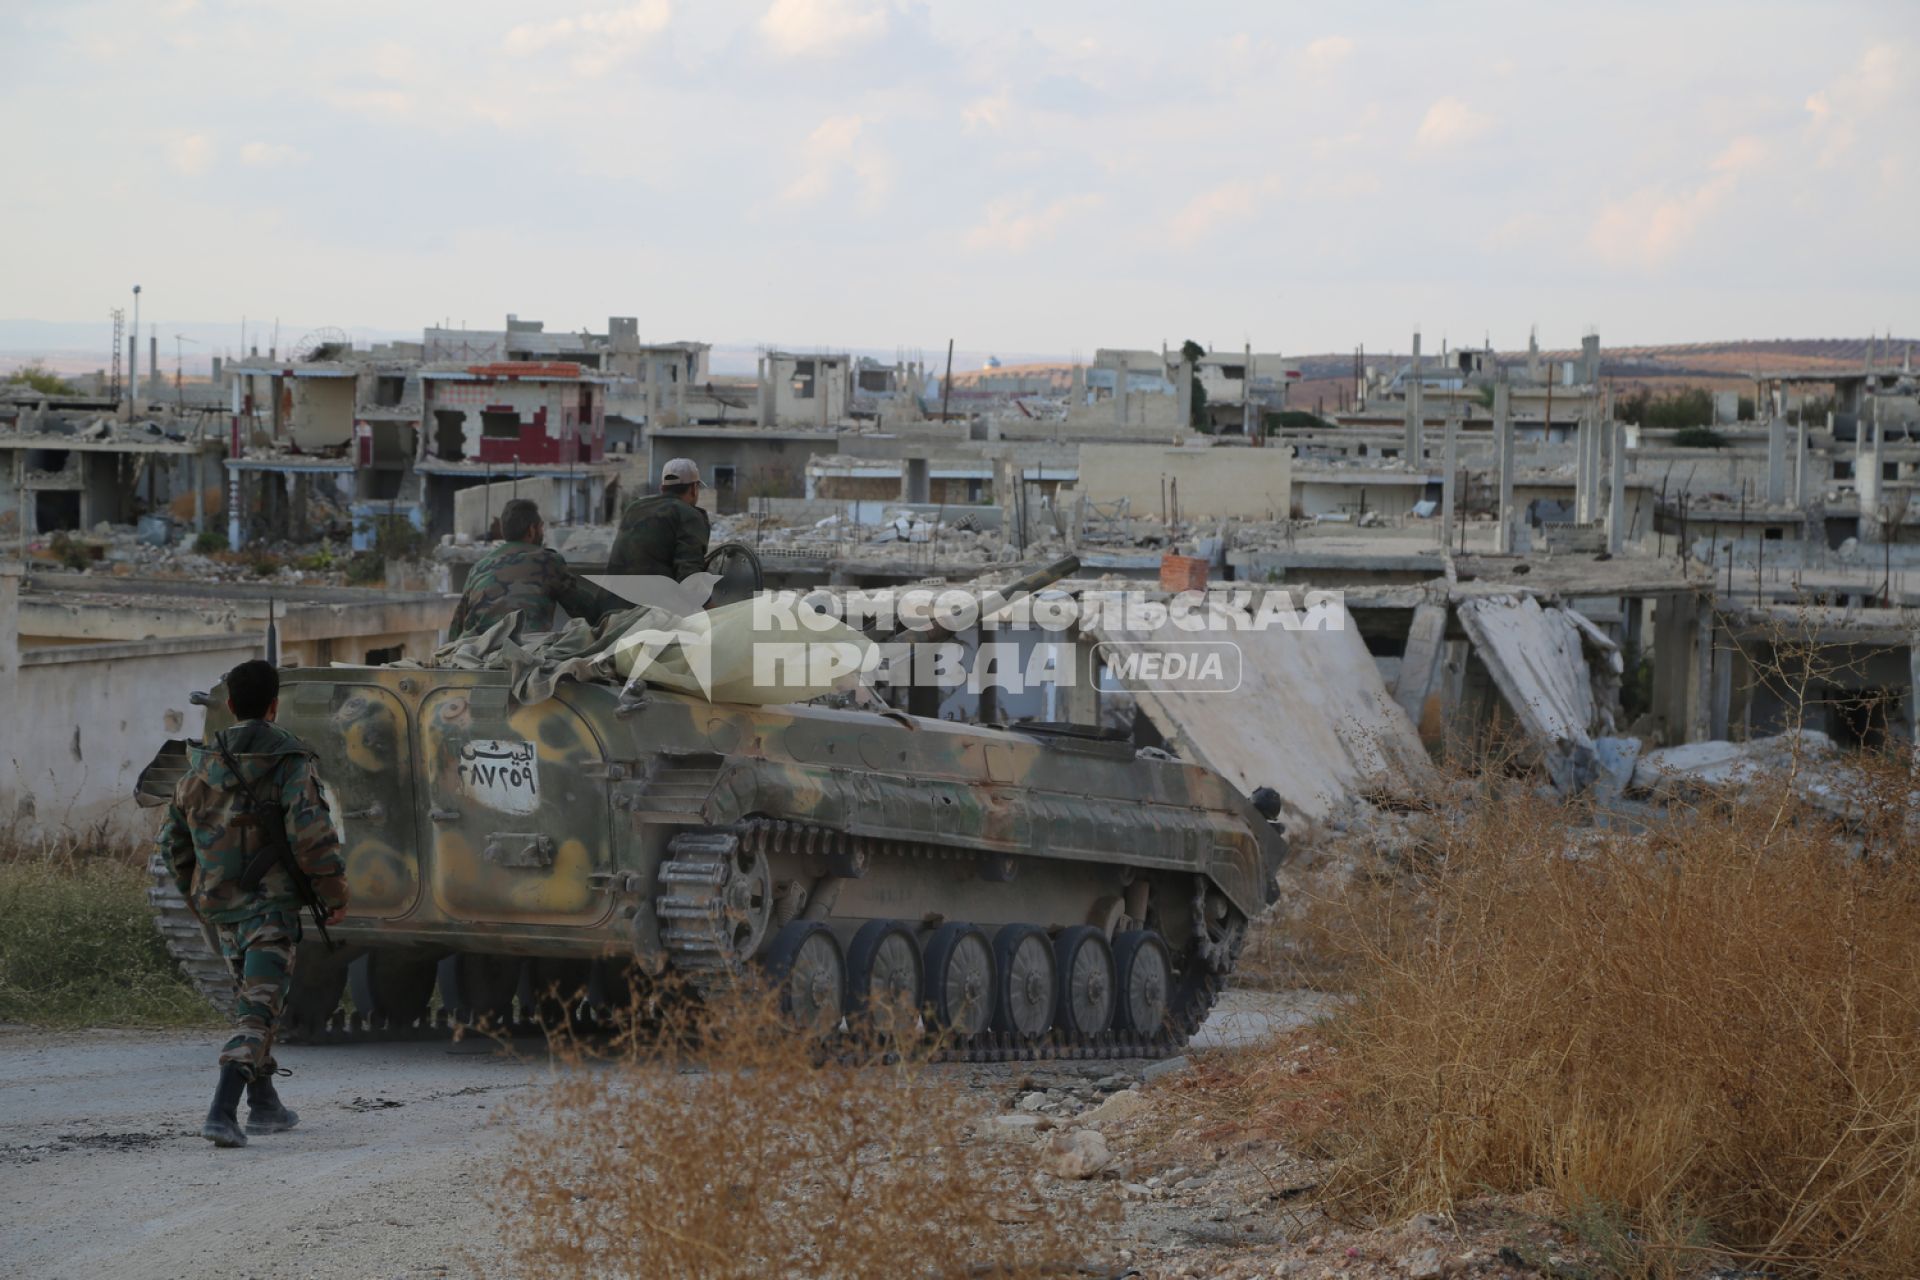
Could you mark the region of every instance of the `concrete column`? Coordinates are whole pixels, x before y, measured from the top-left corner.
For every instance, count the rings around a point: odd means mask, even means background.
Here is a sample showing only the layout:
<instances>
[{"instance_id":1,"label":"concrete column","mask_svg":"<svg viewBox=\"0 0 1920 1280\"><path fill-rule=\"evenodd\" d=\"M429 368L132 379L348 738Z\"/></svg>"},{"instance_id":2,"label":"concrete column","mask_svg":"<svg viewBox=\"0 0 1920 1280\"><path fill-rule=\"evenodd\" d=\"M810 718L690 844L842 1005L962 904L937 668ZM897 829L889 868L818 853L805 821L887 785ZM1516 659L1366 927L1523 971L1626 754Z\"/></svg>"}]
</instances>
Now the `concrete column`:
<instances>
[{"instance_id":1,"label":"concrete column","mask_svg":"<svg viewBox=\"0 0 1920 1280\"><path fill-rule=\"evenodd\" d=\"M1797 509L1806 506L1811 488L1808 470L1810 462L1809 430L1803 413L1796 427L1794 450L1792 505Z\"/></svg>"},{"instance_id":2,"label":"concrete column","mask_svg":"<svg viewBox=\"0 0 1920 1280\"><path fill-rule=\"evenodd\" d=\"M1870 447L1855 465L1855 482L1860 512L1859 516L1858 535L1862 542L1878 542L1882 537L1878 510L1882 493L1883 457L1883 437L1876 411L1870 427L1872 434ZM1869 430L1869 424L1862 423L1855 434Z\"/></svg>"},{"instance_id":3,"label":"concrete column","mask_svg":"<svg viewBox=\"0 0 1920 1280\"><path fill-rule=\"evenodd\" d=\"M1072 644L1071 663L1071 684L1061 690L1060 717L1065 721L1076 725L1097 726L1100 721L1100 700L1098 682L1099 667L1095 660L1094 640L1083 636Z\"/></svg>"},{"instance_id":4,"label":"concrete column","mask_svg":"<svg viewBox=\"0 0 1920 1280\"><path fill-rule=\"evenodd\" d=\"M816 425L824 429L830 421L830 404L832 385L827 376L828 364L823 360L817 360L814 386L817 416Z\"/></svg>"},{"instance_id":5,"label":"concrete column","mask_svg":"<svg viewBox=\"0 0 1920 1280\"><path fill-rule=\"evenodd\" d=\"M1776 407L1769 420L1767 467L1766 502L1771 506L1784 505L1787 499L1787 476L1786 463L1787 441L1787 423Z\"/></svg>"},{"instance_id":6,"label":"concrete column","mask_svg":"<svg viewBox=\"0 0 1920 1280\"><path fill-rule=\"evenodd\" d=\"M1129 371L1123 359L1122 365L1116 370L1113 403L1116 424L1123 426L1128 423Z\"/></svg>"},{"instance_id":7,"label":"concrete column","mask_svg":"<svg viewBox=\"0 0 1920 1280\"><path fill-rule=\"evenodd\" d=\"M1179 399L1179 420L1191 427L1191 408L1193 401L1192 389L1195 373L1193 362L1183 354L1178 364L1176 392ZM1077 365L1074 372L1076 389L1080 387L1081 373Z\"/></svg>"},{"instance_id":8,"label":"concrete column","mask_svg":"<svg viewBox=\"0 0 1920 1280\"><path fill-rule=\"evenodd\" d=\"M1575 522L1582 524L1590 520L1587 480L1590 433L1586 415L1582 413L1575 422L1575 477L1574 482Z\"/></svg>"},{"instance_id":9,"label":"concrete column","mask_svg":"<svg viewBox=\"0 0 1920 1280\"><path fill-rule=\"evenodd\" d=\"M1610 423L1612 451L1611 460L1611 489L1607 519L1607 545L1609 552L1617 556L1623 551L1626 530L1627 510L1626 500L1625 427L1624 423Z\"/></svg>"},{"instance_id":10,"label":"concrete column","mask_svg":"<svg viewBox=\"0 0 1920 1280\"><path fill-rule=\"evenodd\" d=\"M1457 464L1456 422L1450 411L1444 422L1443 433L1440 527L1440 545L1443 552L1452 546L1455 499L1455 484Z\"/></svg>"},{"instance_id":11,"label":"concrete column","mask_svg":"<svg viewBox=\"0 0 1920 1280\"><path fill-rule=\"evenodd\" d=\"M1496 552L1509 555L1513 549L1514 432L1510 409L1510 384L1503 376L1495 383L1494 425L1499 481L1497 513Z\"/></svg>"},{"instance_id":12,"label":"concrete column","mask_svg":"<svg viewBox=\"0 0 1920 1280\"><path fill-rule=\"evenodd\" d=\"M1422 468L1424 412L1422 379L1423 363L1420 334L1416 330L1412 339L1412 379L1406 393L1406 422L1403 445L1403 455L1417 470Z\"/></svg>"},{"instance_id":13,"label":"concrete column","mask_svg":"<svg viewBox=\"0 0 1920 1280\"><path fill-rule=\"evenodd\" d=\"M1702 629L1707 638L1708 659L1711 669L1708 737L1716 740L1727 739L1729 732L1732 701L1732 679L1733 661L1738 652L1730 642L1715 644L1716 630L1710 621Z\"/></svg>"},{"instance_id":14,"label":"concrete column","mask_svg":"<svg viewBox=\"0 0 1920 1280\"><path fill-rule=\"evenodd\" d=\"M903 472L902 502L924 504L931 502L930 491L929 460L925 458L909 458L904 460Z\"/></svg>"},{"instance_id":15,"label":"concrete column","mask_svg":"<svg viewBox=\"0 0 1920 1280\"><path fill-rule=\"evenodd\" d=\"M1259 426L1255 421L1252 394L1253 368L1250 342L1244 346L1242 393L1243 432L1248 438L1255 438L1259 433Z\"/></svg>"},{"instance_id":16,"label":"concrete column","mask_svg":"<svg viewBox=\"0 0 1920 1280\"><path fill-rule=\"evenodd\" d=\"M1421 604L1416 606L1394 689L1395 700L1418 730L1422 726L1429 694L1438 694L1437 681L1445 655L1448 608L1445 604Z\"/></svg>"},{"instance_id":17,"label":"concrete column","mask_svg":"<svg viewBox=\"0 0 1920 1280\"><path fill-rule=\"evenodd\" d=\"M18 685L19 655L18 633L19 611L19 592L24 570L23 564L14 562L0 562L0 707L12 709L21 707ZM7 804L4 811L11 817L14 806ZM16 775L18 771L9 769L7 775Z\"/></svg>"},{"instance_id":18,"label":"concrete column","mask_svg":"<svg viewBox=\"0 0 1920 1280\"><path fill-rule=\"evenodd\" d=\"M1920 744L1920 642L1909 646L1910 687L1908 697L1911 741ZM0 643L4 643L4 637L0 635ZM0 686L0 694L5 691Z\"/></svg>"}]
</instances>

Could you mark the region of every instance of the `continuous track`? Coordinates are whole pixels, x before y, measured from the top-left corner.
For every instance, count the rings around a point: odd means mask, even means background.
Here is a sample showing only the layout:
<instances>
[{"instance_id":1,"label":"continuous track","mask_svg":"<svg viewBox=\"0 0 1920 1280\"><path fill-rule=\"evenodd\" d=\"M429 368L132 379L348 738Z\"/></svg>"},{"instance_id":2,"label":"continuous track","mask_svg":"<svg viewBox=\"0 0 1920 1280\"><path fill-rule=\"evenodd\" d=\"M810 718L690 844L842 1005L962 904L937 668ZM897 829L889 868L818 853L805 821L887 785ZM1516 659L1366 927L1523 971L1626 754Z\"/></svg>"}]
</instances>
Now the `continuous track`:
<instances>
[{"instance_id":1,"label":"continuous track","mask_svg":"<svg viewBox=\"0 0 1920 1280\"><path fill-rule=\"evenodd\" d=\"M728 831L690 832L677 837L659 875L660 892L654 904L670 966L706 995L724 991L762 940L765 927L741 929L742 916L800 914L805 908L757 898L774 892L771 877L740 870L742 852L750 868L774 854L803 853L858 876L873 859L899 857L938 860L983 857L971 851L910 842L871 840L798 824L754 819ZM1196 931L1195 940L1176 961L1166 1017L1156 1032L1108 1030L1082 1035L1052 1031L1034 1039L997 1031L950 1039L936 1053L937 1060L970 1063L1163 1057L1179 1052L1206 1017L1222 989L1245 933L1234 929L1222 938ZM157 856L150 865L149 899L165 944L203 996L223 1010L231 1000L232 980L225 963L209 950L204 934ZM322 1024L298 1036L299 1043L328 1044L450 1038L460 1027L444 1006L412 1023L372 1022L365 1015L335 1008ZM525 1019L498 1030L515 1035L540 1035L543 1027Z\"/></svg>"}]
</instances>

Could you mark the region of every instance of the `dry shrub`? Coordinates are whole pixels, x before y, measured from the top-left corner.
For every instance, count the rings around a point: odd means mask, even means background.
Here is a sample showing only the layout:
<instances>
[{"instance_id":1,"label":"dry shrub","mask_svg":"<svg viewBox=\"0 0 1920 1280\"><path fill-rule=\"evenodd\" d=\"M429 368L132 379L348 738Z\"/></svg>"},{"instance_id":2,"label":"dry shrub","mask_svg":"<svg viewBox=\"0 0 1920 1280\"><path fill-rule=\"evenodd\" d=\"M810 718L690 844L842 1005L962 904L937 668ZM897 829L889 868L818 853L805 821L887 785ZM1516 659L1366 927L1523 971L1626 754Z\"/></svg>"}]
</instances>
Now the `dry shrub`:
<instances>
[{"instance_id":1,"label":"dry shrub","mask_svg":"<svg viewBox=\"0 0 1920 1280\"><path fill-rule=\"evenodd\" d=\"M1910 778L1903 762L1886 761L1868 786L1874 796L1845 828L1805 807L1788 790L1664 816L1639 832L1574 827L1564 807L1491 790L1449 830L1413 894L1362 892L1347 900L1351 941L1355 1003L1326 1030L1325 1055L1303 1062L1274 1059L1258 1072L1259 1107L1273 1117L1306 1114L1334 1166L1327 1194L1337 1210L1394 1215L1445 1209L1481 1193L1549 1190L1570 1215L1604 1223L1625 1272L1669 1275L1708 1248L1801 1275L1909 1276L1920 1253L1920 877L1906 815Z\"/></svg>"},{"instance_id":2,"label":"dry shrub","mask_svg":"<svg viewBox=\"0 0 1920 1280\"><path fill-rule=\"evenodd\" d=\"M1017 1277L1070 1274L1105 1253L1099 1210L1089 1215L1087 1199L1051 1199L1034 1170L1030 1145L967 1139L981 1110L950 1072L930 1065L928 1050L888 1051L871 1036L835 1041L829 1055L818 1040L799 1033L763 994L747 992L697 1012L683 1002L658 1001L609 1045L564 1047L559 1068L534 1101L508 1119L519 1127L514 1153L495 1193L514 1275L578 1277Z\"/></svg>"}]
</instances>

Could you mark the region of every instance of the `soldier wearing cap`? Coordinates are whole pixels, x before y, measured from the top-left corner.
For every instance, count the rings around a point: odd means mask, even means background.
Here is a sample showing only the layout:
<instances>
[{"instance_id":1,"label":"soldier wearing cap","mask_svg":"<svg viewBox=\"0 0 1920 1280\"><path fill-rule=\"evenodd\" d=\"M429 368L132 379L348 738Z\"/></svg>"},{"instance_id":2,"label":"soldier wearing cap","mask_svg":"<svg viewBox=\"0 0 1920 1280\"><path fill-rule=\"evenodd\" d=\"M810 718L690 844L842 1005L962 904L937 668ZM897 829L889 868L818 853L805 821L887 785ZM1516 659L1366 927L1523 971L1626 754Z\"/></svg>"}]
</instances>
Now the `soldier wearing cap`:
<instances>
[{"instance_id":1,"label":"soldier wearing cap","mask_svg":"<svg viewBox=\"0 0 1920 1280\"><path fill-rule=\"evenodd\" d=\"M682 458L669 461L662 469L659 493L636 499L626 506L607 566L608 574L668 577L678 582L703 569L708 549L710 530L708 514L697 505L701 484L699 470L694 461Z\"/></svg>"}]
</instances>

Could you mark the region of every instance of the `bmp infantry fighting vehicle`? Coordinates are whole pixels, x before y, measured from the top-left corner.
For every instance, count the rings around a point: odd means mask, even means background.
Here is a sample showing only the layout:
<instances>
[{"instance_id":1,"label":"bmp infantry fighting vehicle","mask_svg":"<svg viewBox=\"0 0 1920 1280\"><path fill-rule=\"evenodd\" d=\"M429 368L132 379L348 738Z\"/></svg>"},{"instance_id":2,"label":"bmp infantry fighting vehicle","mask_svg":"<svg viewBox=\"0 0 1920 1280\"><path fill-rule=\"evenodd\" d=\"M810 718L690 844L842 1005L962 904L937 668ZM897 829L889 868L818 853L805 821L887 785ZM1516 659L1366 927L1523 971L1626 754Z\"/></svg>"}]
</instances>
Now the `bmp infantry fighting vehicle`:
<instances>
[{"instance_id":1,"label":"bmp infantry fighting vehicle","mask_svg":"<svg viewBox=\"0 0 1920 1280\"><path fill-rule=\"evenodd\" d=\"M1250 917L1271 902L1284 839L1228 782L1209 770L1068 732L1022 732L816 705L728 706L665 690L563 680L546 702L514 703L506 671L336 666L283 671L279 722L315 750L346 859L353 903L330 954L310 938L300 953L281 1035L293 1040L540 1015L538 992L579 989L605 999L627 965L678 973L709 992L756 965L776 980L795 1015L817 1026L884 1000L913 1000L968 1053L1153 1054L1178 1046L1200 1022L1232 966ZM152 899L169 946L211 997L231 983L157 861ZM143 803L164 803L185 761L176 742L141 777ZM227 723L223 690L207 696L209 733ZM353 1018L337 1013L350 989Z\"/></svg>"}]
</instances>

